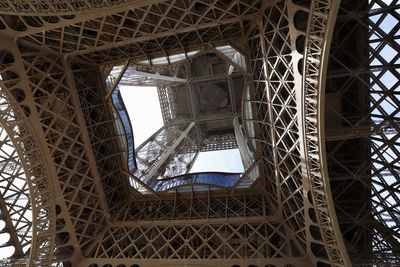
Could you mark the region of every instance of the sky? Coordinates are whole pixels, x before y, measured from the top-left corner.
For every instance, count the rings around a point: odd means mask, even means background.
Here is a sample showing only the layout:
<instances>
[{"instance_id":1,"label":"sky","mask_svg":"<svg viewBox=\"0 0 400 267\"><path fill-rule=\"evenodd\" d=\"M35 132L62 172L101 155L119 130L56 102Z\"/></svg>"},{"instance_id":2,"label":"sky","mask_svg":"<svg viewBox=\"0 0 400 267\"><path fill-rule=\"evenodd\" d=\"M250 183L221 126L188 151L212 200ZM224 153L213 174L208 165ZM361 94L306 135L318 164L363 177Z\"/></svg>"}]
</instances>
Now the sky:
<instances>
[{"instance_id":1,"label":"sky","mask_svg":"<svg viewBox=\"0 0 400 267\"><path fill-rule=\"evenodd\" d=\"M159 104L157 91L155 87L122 86L120 90L126 108L131 121L134 137L135 148L141 144L155 132L163 126L163 121L161 113L161 109Z\"/></svg>"},{"instance_id":2,"label":"sky","mask_svg":"<svg viewBox=\"0 0 400 267\"><path fill-rule=\"evenodd\" d=\"M133 130L134 136L135 147L139 146L143 142L163 125L163 120L156 87L121 86L120 91L124 101L124 103L130 118ZM228 150L208 152L201 152L192 168L191 172L217 171L224 172L244 172L240 154L238 149L231 149L233 150Z\"/></svg>"},{"instance_id":3,"label":"sky","mask_svg":"<svg viewBox=\"0 0 400 267\"><path fill-rule=\"evenodd\" d=\"M140 145L149 136L162 126L163 123L156 88L149 87L145 88L125 87L120 90L125 100L125 104L132 122L135 141L135 146ZM209 171L243 172L243 169L238 150L227 150L229 151L204 152L200 154L195 165L192 169L192 172ZM391 150L375 137L371 146L381 146L386 152L381 154L387 161L394 161L398 158ZM392 28L398 24L398 20L390 15L380 24L380 28L385 32L389 32ZM387 62L399 53L392 47L386 45L379 53ZM387 71L381 80L389 87L397 82L397 78ZM387 101L382 101L381 106L386 112L391 113L397 106L387 97ZM5 258L13 254L14 248L11 246L0 248L0 258ZM5 243L9 238L9 234L5 233L0 233L0 243ZM385 180L391 185L396 181L395 177L386 175ZM379 19L380 15L370 17L372 22L376 23ZM0 219L0 231L4 229L5 225L5 221ZM378 100L381 96L375 92L370 95ZM376 59L372 61L371 65L380 65L379 61ZM388 140L396 137L391 134L385 136ZM10 153L0 151L0 155L6 156ZM381 43L371 43L372 49ZM380 112L377 108L373 113L379 116ZM375 190L379 190L377 183L374 183ZM388 4L394 1L391 0L383 0ZM387 200L390 204L395 202L395 200ZM379 181L376 176L371 178L374 180ZM374 163L376 168L379 169L378 163ZM376 149L371 149L372 154ZM387 222L389 225L394 223Z\"/></svg>"}]
</instances>

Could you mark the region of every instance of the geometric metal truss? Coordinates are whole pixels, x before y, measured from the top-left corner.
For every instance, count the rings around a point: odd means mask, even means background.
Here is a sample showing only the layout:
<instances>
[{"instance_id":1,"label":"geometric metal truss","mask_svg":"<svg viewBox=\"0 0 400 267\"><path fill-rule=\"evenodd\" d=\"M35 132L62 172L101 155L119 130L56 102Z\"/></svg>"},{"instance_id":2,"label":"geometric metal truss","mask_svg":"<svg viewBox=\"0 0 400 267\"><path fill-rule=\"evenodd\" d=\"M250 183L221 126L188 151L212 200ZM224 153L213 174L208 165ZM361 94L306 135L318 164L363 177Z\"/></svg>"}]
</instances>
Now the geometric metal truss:
<instances>
[{"instance_id":1,"label":"geometric metal truss","mask_svg":"<svg viewBox=\"0 0 400 267\"><path fill-rule=\"evenodd\" d=\"M198 152L195 141L196 139L195 123L193 122L180 128L179 125L166 127L164 126L139 147L137 148L136 157L138 168L135 175L145 183L150 184L155 180L162 179L179 175L186 174L195 159Z\"/></svg>"},{"instance_id":2,"label":"geometric metal truss","mask_svg":"<svg viewBox=\"0 0 400 267\"><path fill-rule=\"evenodd\" d=\"M1 44L1 59L0 64L1 68L0 95L0 121L3 139L2 148L4 153L9 155L4 162L2 174L2 206L1 217L6 223L7 227L2 230L10 235L10 239L5 245L12 245L15 250L13 257L3 264L23 262L27 260L29 253L30 265L45 266L53 260L52 256L55 246L55 226L54 222L55 212L55 202L52 187L52 182L49 178L49 171L47 163L44 159L44 149L39 145L37 137L34 132L34 126L29 123L28 118L31 110L24 104L29 101L21 87L24 82L16 69L21 62L17 58L15 48L5 50L6 42ZM24 200L27 195L27 184L29 188L30 201ZM31 239L31 245L28 251L26 242ZM24 175L19 172L21 164L24 168ZM19 159L16 159L13 151L17 151ZM62 250L61 246L58 250Z\"/></svg>"},{"instance_id":3,"label":"geometric metal truss","mask_svg":"<svg viewBox=\"0 0 400 267\"><path fill-rule=\"evenodd\" d=\"M13 146L11 140L8 136L4 128L0 128L0 135L1 139L0 156L1 179L0 188L0 196L2 200L0 208L2 223L2 234L7 233L9 238L7 241L1 244L1 248L14 248L13 254L17 257L24 257L26 252L29 250L31 244L32 234L32 227L31 223L32 219L32 215L31 204L29 198L29 190L27 180L16 150Z\"/></svg>"},{"instance_id":4,"label":"geometric metal truss","mask_svg":"<svg viewBox=\"0 0 400 267\"><path fill-rule=\"evenodd\" d=\"M252 91L248 100L253 111L250 117L244 119L255 124L256 131L252 137L263 152L264 172L269 179L265 185L272 198L276 200L276 208L283 217L283 223L293 231L293 235L301 253L307 253L314 264L348 265L350 263L343 245L332 205L327 175L321 165L325 164L323 143L321 143L321 130L320 117L322 104L319 96L325 92L321 91L324 75L324 57L328 55L323 44L325 40L329 40L333 25L328 23L338 7L337 3L313 1L308 9L289 2L280 2L266 9L263 14L263 18L250 43L252 73L256 74L253 93ZM298 42L303 42L303 52L296 46ZM309 16L308 24L304 21ZM288 22L293 20L293 26Z\"/></svg>"},{"instance_id":5,"label":"geometric metal truss","mask_svg":"<svg viewBox=\"0 0 400 267\"><path fill-rule=\"evenodd\" d=\"M240 112L240 96L243 90L243 78L237 68L248 74L236 61L243 64L244 57L230 46L210 48L209 51L185 53L172 56L153 59L148 62L134 64L128 61L122 66L113 67L107 79L111 96L121 122L127 141L121 138L121 148L127 151L128 170L131 174L130 182L132 186L140 191L155 191L154 186L162 190L161 180L189 173L199 152L237 148L236 140L231 121L236 112ZM118 92L121 85L143 86L157 86L162 113L165 126L158 130L137 148L133 160L133 137L129 119L126 114L124 102ZM203 183L210 180L204 174L199 176L190 176L168 180L170 186L179 180L187 179ZM214 174L215 185L225 184L215 180L221 179L222 175ZM136 158L137 167L132 165ZM238 174L231 177L236 179ZM185 182L179 186L189 183Z\"/></svg>"},{"instance_id":6,"label":"geometric metal truss","mask_svg":"<svg viewBox=\"0 0 400 267\"><path fill-rule=\"evenodd\" d=\"M173 125L163 126L151 136L142 144L136 148L135 158L137 163L137 170L131 174L130 182L132 186L140 191L154 191L148 186L159 184L158 180L168 179L172 177L188 174L190 171L199 153L211 149L235 148L236 140L232 140L231 136L219 136L219 138L205 138L194 122L189 123L181 123L177 125Z\"/></svg>"},{"instance_id":7,"label":"geometric metal truss","mask_svg":"<svg viewBox=\"0 0 400 267\"><path fill-rule=\"evenodd\" d=\"M397 265L399 257L399 137L399 22L398 1L366 0L353 1L305 0L273 1L181 1L61 1L23 2L10 0L0 4L0 124L10 137L1 147L13 145L24 168L32 210L32 236L29 259L26 251L14 257L33 266L48 266L54 262L66 266L149 266L194 264L208 266L345 266ZM204 47L223 45L233 42L247 56L246 95L243 105L252 112L243 112L244 131L260 159L260 177L249 189L172 192L143 195L130 187L114 117L105 82L108 69L130 58L137 62L199 50ZM16 247L31 238L27 236L12 239L12 245ZM10 187L5 187L4 196L14 191ZM12 207L3 198L1 207ZM2 209L4 220L13 221Z\"/></svg>"},{"instance_id":8,"label":"geometric metal truss","mask_svg":"<svg viewBox=\"0 0 400 267\"><path fill-rule=\"evenodd\" d=\"M328 96L335 100L327 108L327 118L332 119L332 123L350 135L345 134L326 143L327 149L328 165L336 211L348 251L355 264L366 264L373 262L378 265L398 265L400 243L399 228L399 167L397 163L400 149L399 144L399 93L398 88L399 70L398 61L399 57L398 30L399 24L398 1L358 1L353 4L344 4L339 11L331 49L327 81ZM356 132L363 128L362 134ZM356 45L355 40L362 40Z\"/></svg>"},{"instance_id":9,"label":"geometric metal truss","mask_svg":"<svg viewBox=\"0 0 400 267\"><path fill-rule=\"evenodd\" d=\"M239 178L239 174L225 175L211 174L188 175L199 153L206 150L209 144L204 144L203 137L193 121L189 124L171 125L162 127L151 136L141 145L137 147L135 156L137 163L137 170L132 175L130 181L132 186L140 191L149 191L155 193L152 191L164 190L163 181L165 179L165 184L169 183L168 189L174 184L181 186L188 184L184 180L194 178L200 184L207 184L207 181L212 181L211 176L215 176L215 179L230 178L234 179L226 183L222 181L215 181L214 185L224 186L229 184L234 185L236 180ZM221 147L226 142L226 138L213 145ZM192 187L195 185L188 183Z\"/></svg>"}]
</instances>

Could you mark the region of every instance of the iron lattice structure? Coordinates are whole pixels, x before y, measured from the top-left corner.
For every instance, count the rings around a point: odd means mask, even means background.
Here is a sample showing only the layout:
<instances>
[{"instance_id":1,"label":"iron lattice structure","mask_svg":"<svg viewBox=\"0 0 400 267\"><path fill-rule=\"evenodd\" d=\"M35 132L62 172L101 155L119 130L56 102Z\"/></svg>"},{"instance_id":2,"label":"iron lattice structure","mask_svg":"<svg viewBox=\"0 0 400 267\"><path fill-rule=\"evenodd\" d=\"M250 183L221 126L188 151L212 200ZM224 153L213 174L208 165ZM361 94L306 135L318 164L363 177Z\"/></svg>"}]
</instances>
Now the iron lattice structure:
<instances>
[{"instance_id":1,"label":"iron lattice structure","mask_svg":"<svg viewBox=\"0 0 400 267\"><path fill-rule=\"evenodd\" d=\"M80 1L72 0L37 1L2 0L0 4L0 199L0 218L4 226L1 231L10 237L1 247L14 248L13 256L1 262L5 266L192 266L397 266L400 258L400 143L399 0L285 0L221 0ZM174 61L176 55L184 55L183 64L201 65L193 55L195 51L214 54L224 63L222 79L228 83L230 107L222 117L203 117L207 122L232 120L232 115L240 111L244 135L252 148L257 165L258 178L247 188L231 187L218 190L174 190L155 192L132 172L126 161L127 131L123 132L117 117L110 96L120 82L128 81L143 85L157 85L166 126L144 145L157 153L149 156L149 149L137 152L139 172L160 175L157 163L149 162L150 156L157 160L171 143L157 146L157 140L178 140L186 140L164 159L163 173L168 173L168 162L186 172L194 158L179 159L180 155L237 146L233 135L206 135L194 126L184 138L181 134L185 130L173 122L189 122L182 117L183 101L172 101L174 95L185 94L188 121L200 122L196 92L211 76L196 80L190 67L183 67ZM229 46L243 55L245 63L236 60L220 48ZM234 75L242 76L241 96L234 96L236 81ZM131 66L135 68L131 77L122 76ZM115 66L120 66L116 76L109 76ZM156 65L159 58L165 58L160 67Z\"/></svg>"}]
</instances>

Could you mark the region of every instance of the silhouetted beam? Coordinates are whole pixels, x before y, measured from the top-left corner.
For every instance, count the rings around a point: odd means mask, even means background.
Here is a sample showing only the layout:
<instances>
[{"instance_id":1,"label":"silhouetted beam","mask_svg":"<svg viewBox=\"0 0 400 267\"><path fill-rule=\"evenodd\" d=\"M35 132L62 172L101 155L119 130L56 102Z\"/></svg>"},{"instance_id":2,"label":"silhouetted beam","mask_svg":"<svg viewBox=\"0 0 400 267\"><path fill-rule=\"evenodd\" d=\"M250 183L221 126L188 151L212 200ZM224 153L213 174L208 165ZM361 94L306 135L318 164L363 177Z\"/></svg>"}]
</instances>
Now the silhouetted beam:
<instances>
[{"instance_id":1,"label":"silhouetted beam","mask_svg":"<svg viewBox=\"0 0 400 267\"><path fill-rule=\"evenodd\" d=\"M151 179L155 178L158 172L161 168L163 166L168 163L170 156L174 154L175 150L182 142L188 135L192 128L194 127L195 123L191 122L187 128L185 129L174 143L156 164L151 168L146 176L146 177L141 178L143 182L147 183L148 184L153 180Z\"/></svg>"},{"instance_id":2,"label":"silhouetted beam","mask_svg":"<svg viewBox=\"0 0 400 267\"><path fill-rule=\"evenodd\" d=\"M153 74L153 73L144 72L135 70L134 69L131 73L130 71L130 75L122 78L120 85L136 85L129 82L131 77L128 77L131 76L136 77L134 76L148 78L156 80L160 80L164 81L175 82L186 83L187 81L187 79L181 78L179 78L175 76L170 76L162 75L158 73Z\"/></svg>"},{"instance_id":3,"label":"silhouetted beam","mask_svg":"<svg viewBox=\"0 0 400 267\"><path fill-rule=\"evenodd\" d=\"M15 255L18 256L22 256L24 255L21 244L19 241L17 233L12 221L11 216L7 207L5 203L4 197L1 193L0 196L0 218L4 220L5 224L5 226L2 231L3 232L7 233L10 235L10 239L7 243L14 246L15 250Z\"/></svg>"},{"instance_id":4,"label":"silhouetted beam","mask_svg":"<svg viewBox=\"0 0 400 267\"><path fill-rule=\"evenodd\" d=\"M393 251L399 256L400 256L400 245L399 241L395 238L396 236L399 240L400 238L400 233L396 232L389 228L387 226L380 222L376 221L375 227L378 232L383 238L392 248Z\"/></svg>"},{"instance_id":5,"label":"silhouetted beam","mask_svg":"<svg viewBox=\"0 0 400 267\"><path fill-rule=\"evenodd\" d=\"M103 45L89 47L87 48L69 53L72 56L80 55L108 49L115 48L132 44L135 44L167 37L180 34L184 34L190 32L208 28L218 27L222 25L232 24L234 23L241 22L244 20L250 20L253 15L247 15L245 16L239 16L231 18L218 21L204 22L198 24L192 25L178 29L175 29L168 31L153 33L148 33L136 38L126 38L120 41L107 43Z\"/></svg>"}]
</instances>

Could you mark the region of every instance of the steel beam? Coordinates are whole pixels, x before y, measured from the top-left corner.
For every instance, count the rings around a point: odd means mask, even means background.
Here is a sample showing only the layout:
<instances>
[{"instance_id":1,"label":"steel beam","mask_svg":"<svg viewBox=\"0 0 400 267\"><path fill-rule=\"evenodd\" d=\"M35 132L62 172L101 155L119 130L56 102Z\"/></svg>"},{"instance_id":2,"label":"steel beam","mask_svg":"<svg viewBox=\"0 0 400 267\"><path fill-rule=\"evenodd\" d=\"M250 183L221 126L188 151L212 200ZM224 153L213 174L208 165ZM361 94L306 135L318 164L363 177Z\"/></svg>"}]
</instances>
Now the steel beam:
<instances>
[{"instance_id":1,"label":"steel beam","mask_svg":"<svg viewBox=\"0 0 400 267\"><path fill-rule=\"evenodd\" d=\"M129 80L131 75L134 76L143 77L152 79L157 80L171 82L186 83L187 81L187 79L181 78L179 78L175 76L171 77L171 76L162 75L157 72L153 74L153 73L144 72L136 70L131 70L127 76L123 78L123 79L120 83L120 85L125 85L127 86L132 85Z\"/></svg>"},{"instance_id":2,"label":"steel beam","mask_svg":"<svg viewBox=\"0 0 400 267\"><path fill-rule=\"evenodd\" d=\"M153 166L151 168L147 173L145 177L141 178L143 182L147 183L148 184L155 178L156 178L157 174L162 167L169 163L168 161L178 147L182 142L188 135L189 133L195 125L195 123L191 122L175 141L168 149L163 155L161 159L159 159L157 163Z\"/></svg>"},{"instance_id":3,"label":"steel beam","mask_svg":"<svg viewBox=\"0 0 400 267\"><path fill-rule=\"evenodd\" d=\"M119 84L120 85L121 80L124 76L129 66L130 62L130 60L126 60L121 70L118 75L115 79L112 78L110 73L108 79L112 79L110 81L112 84L109 85L109 91L106 96L105 99L108 100L113 93Z\"/></svg>"},{"instance_id":4,"label":"steel beam","mask_svg":"<svg viewBox=\"0 0 400 267\"><path fill-rule=\"evenodd\" d=\"M174 35L183 34L207 28L218 27L222 25L230 24L243 21L247 19L251 19L252 15L248 15L244 16L239 16L232 18L219 21L211 22L205 22L201 24L195 25L190 25L186 27L182 27L181 29L172 29L168 31L155 33L150 33L140 37L134 38L125 38L125 40L93 47L71 52L69 54L70 56L74 56L91 53L98 51L115 48L128 45L154 40Z\"/></svg>"}]
</instances>

